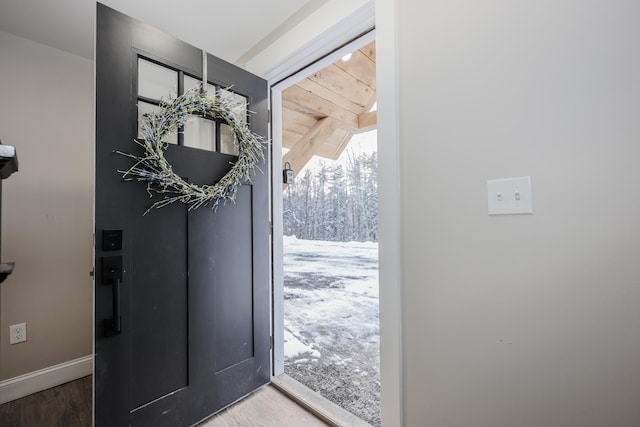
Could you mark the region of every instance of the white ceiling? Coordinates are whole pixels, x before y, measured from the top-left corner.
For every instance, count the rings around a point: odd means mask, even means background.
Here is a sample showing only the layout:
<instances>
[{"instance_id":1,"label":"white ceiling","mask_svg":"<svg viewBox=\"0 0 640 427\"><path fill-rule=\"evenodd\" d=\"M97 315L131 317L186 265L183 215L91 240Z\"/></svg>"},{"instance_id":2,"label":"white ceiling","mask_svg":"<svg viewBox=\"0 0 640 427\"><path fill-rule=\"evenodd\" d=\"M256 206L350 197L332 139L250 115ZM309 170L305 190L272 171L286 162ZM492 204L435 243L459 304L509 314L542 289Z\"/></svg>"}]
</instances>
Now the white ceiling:
<instances>
[{"instance_id":1,"label":"white ceiling","mask_svg":"<svg viewBox=\"0 0 640 427\"><path fill-rule=\"evenodd\" d=\"M291 27L305 18L325 4L328 0L142 0L103 0L101 3L154 26L180 39L230 62L234 62L239 58L245 61L260 47L270 40L274 41ZM88 58L93 59L95 8L95 0L0 0L0 30Z\"/></svg>"}]
</instances>

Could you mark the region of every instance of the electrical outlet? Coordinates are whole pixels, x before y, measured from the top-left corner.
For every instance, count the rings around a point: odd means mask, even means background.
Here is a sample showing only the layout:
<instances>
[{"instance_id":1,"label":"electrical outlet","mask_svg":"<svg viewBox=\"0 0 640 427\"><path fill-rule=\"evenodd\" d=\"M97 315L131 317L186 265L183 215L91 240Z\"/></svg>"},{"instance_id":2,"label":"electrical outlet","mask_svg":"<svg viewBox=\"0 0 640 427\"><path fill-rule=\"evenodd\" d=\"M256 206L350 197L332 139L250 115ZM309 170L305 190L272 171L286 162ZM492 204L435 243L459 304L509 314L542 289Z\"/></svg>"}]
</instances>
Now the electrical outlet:
<instances>
[{"instance_id":1,"label":"electrical outlet","mask_svg":"<svg viewBox=\"0 0 640 427\"><path fill-rule=\"evenodd\" d=\"M19 323L21 324L11 325L10 328L10 344L16 344L21 342L25 342L27 340L26 327L26 323Z\"/></svg>"}]
</instances>

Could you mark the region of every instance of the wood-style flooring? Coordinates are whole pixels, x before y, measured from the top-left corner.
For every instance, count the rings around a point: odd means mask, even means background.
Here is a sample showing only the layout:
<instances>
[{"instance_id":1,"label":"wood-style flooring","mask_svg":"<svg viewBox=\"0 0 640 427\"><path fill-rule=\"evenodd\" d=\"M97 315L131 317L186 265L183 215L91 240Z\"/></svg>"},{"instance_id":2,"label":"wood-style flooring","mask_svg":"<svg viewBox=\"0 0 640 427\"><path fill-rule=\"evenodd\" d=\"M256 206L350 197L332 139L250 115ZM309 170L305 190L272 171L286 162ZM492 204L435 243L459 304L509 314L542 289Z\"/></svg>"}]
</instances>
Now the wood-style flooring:
<instances>
[{"instance_id":1,"label":"wood-style flooring","mask_svg":"<svg viewBox=\"0 0 640 427\"><path fill-rule=\"evenodd\" d=\"M270 385L264 387L210 419L198 425L198 427L301 427L329 426Z\"/></svg>"},{"instance_id":2,"label":"wood-style flooring","mask_svg":"<svg viewBox=\"0 0 640 427\"><path fill-rule=\"evenodd\" d=\"M0 405L0 426L5 427L91 427L92 419L92 377L88 376L5 404ZM199 427L271 427L328 426L326 424L270 385L260 389L246 398L197 426Z\"/></svg>"},{"instance_id":3,"label":"wood-style flooring","mask_svg":"<svg viewBox=\"0 0 640 427\"><path fill-rule=\"evenodd\" d=\"M0 405L0 426L5 427L91 427L92 421L92 377L89 376L64 384Z\"/></svg>"}]
</instances>

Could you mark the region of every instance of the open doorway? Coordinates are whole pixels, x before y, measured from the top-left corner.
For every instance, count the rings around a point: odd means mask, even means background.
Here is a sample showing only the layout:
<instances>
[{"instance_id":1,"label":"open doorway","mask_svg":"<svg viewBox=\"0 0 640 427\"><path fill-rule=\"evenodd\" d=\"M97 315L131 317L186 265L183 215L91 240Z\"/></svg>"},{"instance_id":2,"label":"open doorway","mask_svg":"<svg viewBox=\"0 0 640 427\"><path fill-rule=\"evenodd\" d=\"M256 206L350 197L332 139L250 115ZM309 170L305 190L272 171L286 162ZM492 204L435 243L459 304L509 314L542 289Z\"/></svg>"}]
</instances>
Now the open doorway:
<instances>
[{"instance_id":1,"label":"open doorway","mask_svg":"<svg viewBox=\"0 0 640 427\"><path fill-rule=\"evenodd\" d=\"M276 86L272 92L274 119L274 175L278 175L278 162L296 172L294 183L287 185L274 181L274 242L282 238L281 247L274 243L274 373L290 377L372 425L380 425L380 367L379 344L377 224L377 151L376 124L375 41L371 32Z\"/></svg>"}]
</instances>

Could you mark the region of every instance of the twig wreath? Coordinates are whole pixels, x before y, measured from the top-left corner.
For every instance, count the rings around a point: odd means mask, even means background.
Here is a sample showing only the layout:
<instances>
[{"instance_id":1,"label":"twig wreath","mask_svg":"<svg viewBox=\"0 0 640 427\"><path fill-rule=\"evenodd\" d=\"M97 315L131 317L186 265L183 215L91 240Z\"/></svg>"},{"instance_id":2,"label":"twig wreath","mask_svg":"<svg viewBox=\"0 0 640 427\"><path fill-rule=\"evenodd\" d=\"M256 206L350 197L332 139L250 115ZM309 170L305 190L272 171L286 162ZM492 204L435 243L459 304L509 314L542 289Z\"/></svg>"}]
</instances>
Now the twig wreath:
<instances>
[{"instance_id":1,"label":"twig wreath","mask_svg":"<svg viewBox=\"0 0 640 427\"><path fill-rule=\"evenodd\" d=\"M250 130L245 120L240 120L234 113L235 105L230 94L224 95L220 89L215 97L207 95L201 88L194 88L175 98L160 103L161 111L143 114L140 126L142 137L133 140L145 149L142 156L118 151L118 153L135 160L135 164L126 171L118 170L124 181L134 181L147 182L147 191L152 198L154 193L163 194L164 198L152 204L144 214L179 201L188 205L188 211L204 206L208 206L214 209L229 201L235 203L238 187L245 181L250 181L258 162L264 159L263 147L264 143L262 138ZM224 121L231 127L235 137L234 143L239 152L238 158L229 171L217 183L210 185L199 185L188 182L174 172L172 166L163 155L169 144L162 140L165 136L182 128L193 114Z\"/></svg>"}]
</instances>

